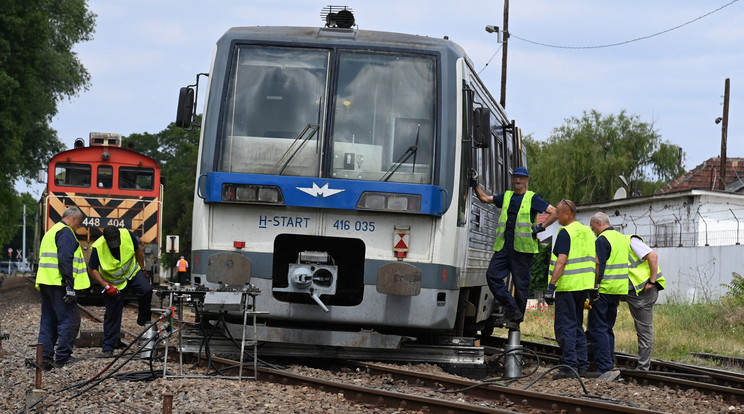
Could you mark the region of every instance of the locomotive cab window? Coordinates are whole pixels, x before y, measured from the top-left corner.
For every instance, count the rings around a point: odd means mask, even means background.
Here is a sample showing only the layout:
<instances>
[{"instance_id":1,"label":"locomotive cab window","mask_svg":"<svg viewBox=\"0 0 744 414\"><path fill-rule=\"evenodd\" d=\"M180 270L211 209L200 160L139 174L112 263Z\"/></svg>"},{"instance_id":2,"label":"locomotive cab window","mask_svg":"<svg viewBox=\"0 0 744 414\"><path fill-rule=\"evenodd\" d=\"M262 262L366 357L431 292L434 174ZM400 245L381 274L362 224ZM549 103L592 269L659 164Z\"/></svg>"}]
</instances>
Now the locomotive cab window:
<instances>
[{"instance_id":1,"label":"locomotive cab window","mask_svg":"<svg viewBox=\"0 0 744 414\"><path fill-rule=\"evenodd\" d=\"M91 166L86 164L58 163L55 167L55 175L54 181L55 185L64 186L89 187L91 182Z\"/></svg>"},{"instance_id":2,"label":"locomotive cab window","mask_svg":"<svg viewBox=\"0 0 744 414\"><path fill-rule=\"evenodd\" d=\"M97 167L97 187L103 189L109 189L113 187L113 167L106 165L102 165Z\"/></svg>"},{"instance_id":3,"label":"locomotive cab window","mask_svg":"<svg viewBox=\"0 0 744 414\"><path fill-rule=\"evenodd\" d=\"M119 170L119 178L118 183L120 189L129 190L152 190L154 187L154 168L121 167Z\"/></svg>"}]
</instances>

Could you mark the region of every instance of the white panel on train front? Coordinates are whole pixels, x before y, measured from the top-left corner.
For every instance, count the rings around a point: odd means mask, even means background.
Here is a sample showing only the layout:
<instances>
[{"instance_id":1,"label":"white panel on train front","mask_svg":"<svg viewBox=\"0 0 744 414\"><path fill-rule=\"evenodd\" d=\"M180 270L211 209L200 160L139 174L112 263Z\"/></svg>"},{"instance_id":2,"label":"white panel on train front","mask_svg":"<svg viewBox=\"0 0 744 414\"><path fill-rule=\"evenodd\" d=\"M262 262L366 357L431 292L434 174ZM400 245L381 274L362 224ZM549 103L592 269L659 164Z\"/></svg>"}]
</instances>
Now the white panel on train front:
<instances>
[{"instance_id":1,"label":"white panel on train front","mask_svg":"<svg viewBox=\"0 0 744 414\"><path fill-rule=\"evenodd\" d=\"M237 205L215 205L212 210L210 230L210 249L233 249L233 241L245 241L244 251L257 252L272 252L274 240L279 234L291 234L318 235L321 223L319 210L301 209L278 209L269 207Z\"/></svg>"},{"instance_id":2,"label":"white panel on train front","mask_svg":"<svg viewBox=\"0 0 744 414\"><path fill-rule=\"evenodd\" d=\"M226 205L215 205L212 210L210 244L210 249L233 249L233 241L242 241L246 243L244 251L271 252L273 248L273 241L279 234L296 234L360 239L365 243L367 259L396 260L393 242L393 235L396 228L410 227L408 242L407 260L428 262L432 260L431 246L433 235L433 217L411 215L365 214L354 211L338 210L290 209L258 208L254 206Z\"/></svg>"},{"instance_id":3,"label":"white panel on train front","mask_svg":"<svg viewBox=\"0 0 744 414\"><path fill-rule=\"evenodd\" d=\"M360 213L355 211L337 210L325 212L322 230L324 236L355 238L364 240L367 259L396 260L393 235L396 228L409 227L408 246L407 259L413 261L430 262L432 257L431 250L431 245L433 230L432 218L427 216L409 215L370 214Z\"/></svg>"}]
</instances>

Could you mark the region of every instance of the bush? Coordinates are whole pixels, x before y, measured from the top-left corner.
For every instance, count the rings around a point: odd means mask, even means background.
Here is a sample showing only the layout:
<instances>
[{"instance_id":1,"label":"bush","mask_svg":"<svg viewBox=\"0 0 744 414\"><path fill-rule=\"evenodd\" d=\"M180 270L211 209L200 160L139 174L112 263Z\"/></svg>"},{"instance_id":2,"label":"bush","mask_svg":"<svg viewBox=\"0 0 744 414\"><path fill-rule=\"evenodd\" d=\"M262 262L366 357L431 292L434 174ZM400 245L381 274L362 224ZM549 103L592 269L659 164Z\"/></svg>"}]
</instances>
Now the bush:
<instances>
[{"instance_id":1,"label":"bush","mask_svg":"<svg viewBox=\"0 0 744 414\"><path fill-rule=\"evenodd\" d=\"M721 284L729 290L725 296L733 300L733 302L744 305L744 278L739 274L735 272L732 272L732 279L731 284Z\"/></svg>"},{"instance_id":2,"label":"bush","mask_svg":"<svg viewBox=\"0 0 744 414\"><path fill-rule=\"evenodd\" d=\"M552 244L539 244L539 252L533 256L530 272L530 288L531 292L539 291L543 291L547 288L548 282L548 278L549 264L552 251Z\"/></svg>"}]
</instances>

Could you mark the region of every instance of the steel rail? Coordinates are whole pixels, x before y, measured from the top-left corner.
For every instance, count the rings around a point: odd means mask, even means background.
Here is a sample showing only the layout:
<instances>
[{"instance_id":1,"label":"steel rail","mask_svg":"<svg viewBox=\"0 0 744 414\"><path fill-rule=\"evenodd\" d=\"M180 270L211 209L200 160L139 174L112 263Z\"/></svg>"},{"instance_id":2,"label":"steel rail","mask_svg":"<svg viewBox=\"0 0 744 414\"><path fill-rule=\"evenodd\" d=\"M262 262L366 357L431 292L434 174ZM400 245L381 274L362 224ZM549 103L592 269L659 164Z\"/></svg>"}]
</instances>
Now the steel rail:
<instances>
[{"instance_id":1,"label":"steel rail","mask_svg":"<svg viewBox=\"0 0 744 414\"><path fill-rule=\"evenodd\" d=\"M649 383L679 389L695 389L709 395L722 395L727 401L738 402L744 401L744 374L662 360L652 360L651 371L642 371L630 369L620 369L622 376L634 380L639 384L644 385ZM524 341L520 342L524 348L537 352L541 360L555 364L559 363L560 348L554 345ZM636 366L638 357L616 352L615 356L618 367ZM499 345L505 345L505 339L493 337L496 341L491 340L487 341L490 346ZM529 353L525 353L524 358L533 358Z\"/></svg>"},{"instance_id":2,"label":"steel rail","mask_svg":"<svg viewBox=\"0 0 744 414\"><path fill-rule=\"evenodd\" d=\"M295 385L314 388L327 393L342 394L346 400L382 407L397 408L403 410L416 410L424 412L449 414L454 413L473 413L514 414L513 410L500 409L426 397L383 390L375 388L366 387L297 374L281 370L263 367L258 367L258 372L256 376L259 380L288 385ZM212 363L223 364L237 370L238 361L215 357L211 358ZM244 369L251 371L253 367L247 365Z\"/></svg>"},{"instance_id":3,"label":"steel rail","mask_svg":"<svg viewBox=\"0 0 744 414\"><path fill-rule=\"evenodd\" d=\"M557 412L590 414L613 413L659 413L656 411L622 405L615 402L605 402L591 397L583 398L577 398L548 394L496 385L491 382L481 382L456 378L408 371L398 368L365 362L347 361L347 364L366 370L371 375L389 375L395 379L435 388L442 387L449 390L461 390L460 393L486 401L499 402L509 401L527 411L538 409L547 412Z\"/></svg>"}]
</instances>

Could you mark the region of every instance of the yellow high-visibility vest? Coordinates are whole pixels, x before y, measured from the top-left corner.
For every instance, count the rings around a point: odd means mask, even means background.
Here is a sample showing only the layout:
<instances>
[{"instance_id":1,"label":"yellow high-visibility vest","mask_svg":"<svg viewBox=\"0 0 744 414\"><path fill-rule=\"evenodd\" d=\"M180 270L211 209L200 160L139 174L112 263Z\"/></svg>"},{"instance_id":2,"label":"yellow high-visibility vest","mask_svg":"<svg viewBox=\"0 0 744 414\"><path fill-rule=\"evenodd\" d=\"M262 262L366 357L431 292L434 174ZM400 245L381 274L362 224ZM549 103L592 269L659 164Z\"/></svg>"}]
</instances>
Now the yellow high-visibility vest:
<instances>
[{"instance_id":1,"label":"yellow high-visibility vest","mask_svg":"<svg viewBox=\"0 0 744 414\"><path fill-rule=\"evenodd\" d=\"M520 252L533 254L538 252L538 242L532 235L532 227L535 223L531 219L530 213L532 199L535 193L531 191L527 191L524 195L517 214L514 232L514 250ZM496 229L496 235L493 247L493 251L499 251L503 248L505 241L504 235L507 218L507 211L514 191L505 191L499 220Z\"/></svg>"},{"instance_id":2,"label":"yellow high-visibility vest","mask_svg":"<svg viewBox=\"0 0 744 414\"><path fill-rule=\"evenodd\" d=\"M103 236L99 237L91 246L96 249L100 264L98 269L104 279L115 287L120 290L124 288L129 280L141 269L137 262L133 242L127 229L119 229L121 243L119 247L120 253L120 259L114 258Z\"/></svg>"},{"instance_id":3,"label":"yellow high-visibility vest","mask_svg":"<svg viewBox=\"0 0 744 414\"><path fill-rule=\"evenodd\" d=\"M567 231L570 238L570 247L566 265L562 275L558 280L556 284L556 292L588 290L593 289L595 278L596 260L595 241L595 237L590 227L575 221L568 225L560 228L558 234L562 231ZM548 280L550 281L558 257L552 252L549 269Z\"/></svg>"},{"instance_id":4,"label":"yellow high-visibility vest","mask_svg":"<svg viewBox=\"0 0 744 414\"><path fill-rule=\"evenodd\" d=\"M56 234L64 228L70 229L77 242L77 237L71 227L67 226L64 222L60 221L53 226L44 236L40 245L39 265L35 281L35 286L38 291L40 284L58 286L63 286L62 276L59 270L58 249L56 242ZM86 289L90 286L90 282L87 272L84 256L79 242L74 254L72 266L73 278L73 289L78 290Z\"/></svg>"},{"instance_id":5,"label":"yellow high-visibility vest","mask_svg":"<svg viewBox=\"0 0 744 414\"><path fill-rule=\"evenodd\" d=\"M629 279L637 295L650 280L650 267L647 260L643 260L636 255L629 247L629 254L628 258L629 262ZM665 279L661 271L660 266L657 265L657 277L656 281L663 291L665 287ZM627 235L628 245L632 237L636 237L643 241L641 237L637 235Z\"/></svg>"},{"instance_id":6,"label":"yellow high-visibility vest","mask_svg":"<svg viewBox=\"0 0 744 414\"><path fill-rule=\"evenodd\" d=\"M601 233L599 237L603 237L610 243L611 247L610 257L607 260L602 280L600 281L599 292L607 294L627 294L629 269L628 252L630 249L629 240L621 233L615 230L606 230Z\"/></svg>"}]
</instances>

